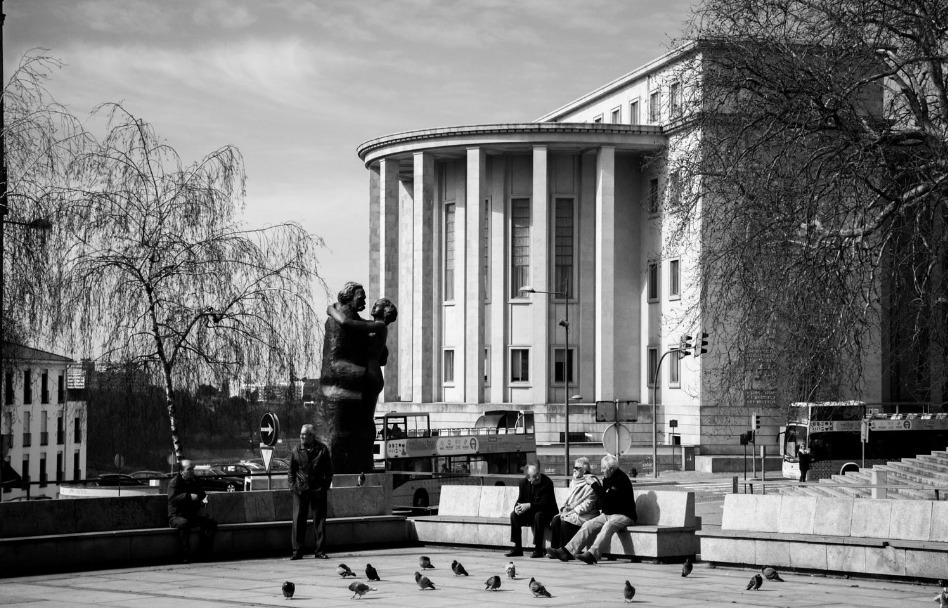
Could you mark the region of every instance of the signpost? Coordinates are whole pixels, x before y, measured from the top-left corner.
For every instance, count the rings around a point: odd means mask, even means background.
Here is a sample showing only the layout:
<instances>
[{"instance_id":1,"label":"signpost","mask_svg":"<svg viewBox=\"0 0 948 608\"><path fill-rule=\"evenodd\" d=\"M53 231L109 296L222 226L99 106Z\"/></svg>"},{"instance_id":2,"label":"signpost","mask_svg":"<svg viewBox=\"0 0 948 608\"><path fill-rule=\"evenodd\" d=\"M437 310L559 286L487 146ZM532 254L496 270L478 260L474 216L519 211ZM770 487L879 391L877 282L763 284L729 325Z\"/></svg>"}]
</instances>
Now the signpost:
<instances>
[{"instance_id":1,"label":"signpost","mask_svg":"<svg viewBox=\"0 0 948 608\"><path fill-rule=\"evenodd\" d=\"M862 468L865 469L865 447L868 440L870 429L870 422L866 419L862 419L860 427L861 442L862 456Z\"/></svg>"},{"instance_id":2,"label":"signpost","mask_svg":"<svg viewBox=\"0 0 948 608\"><path fill-rule=\"evenodd\" d=\"M267 412L262 416L260 424L261 440L260 448L261 454L268 477L268 488L269 490L271 480L270 475L273 451L274 447L279 440L280 430L280 426L278 416L271 412Z\"/></svg>"}]
</instances>

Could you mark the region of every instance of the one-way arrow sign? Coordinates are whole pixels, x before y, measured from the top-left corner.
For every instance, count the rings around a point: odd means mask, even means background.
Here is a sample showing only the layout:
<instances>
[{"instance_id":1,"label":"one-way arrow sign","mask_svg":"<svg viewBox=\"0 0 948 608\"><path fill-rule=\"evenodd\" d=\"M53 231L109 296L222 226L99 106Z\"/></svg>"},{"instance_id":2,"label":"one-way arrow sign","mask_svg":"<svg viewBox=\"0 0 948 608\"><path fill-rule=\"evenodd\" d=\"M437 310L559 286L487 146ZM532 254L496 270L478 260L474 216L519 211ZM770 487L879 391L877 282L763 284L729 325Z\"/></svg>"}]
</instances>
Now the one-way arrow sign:
<instances>
[{"instance_id":1,"label":"one-way arrow sign","mask_svg":"<svg viewBox=\"0 0 948 608\"><path fill-rule=\"evenodd\" d=\"M270 447L275 446L279 438L280 430L279 421L277 415L271 412L267 412L261 419L260 425L261 435L261 444Z\"/></svg>"}]
</instances>

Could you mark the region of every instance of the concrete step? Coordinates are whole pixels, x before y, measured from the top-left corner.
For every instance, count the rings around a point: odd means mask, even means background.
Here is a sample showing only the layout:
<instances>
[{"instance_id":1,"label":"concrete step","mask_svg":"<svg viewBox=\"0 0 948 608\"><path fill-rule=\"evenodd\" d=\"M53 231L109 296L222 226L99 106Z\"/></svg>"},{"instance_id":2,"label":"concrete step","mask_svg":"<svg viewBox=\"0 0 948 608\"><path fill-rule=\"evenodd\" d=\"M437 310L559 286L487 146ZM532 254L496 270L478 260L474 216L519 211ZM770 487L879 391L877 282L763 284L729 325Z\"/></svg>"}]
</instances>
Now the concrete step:
<instances>
[{"instance_id":1,"label":"concrete step","mask_svg":"<svg viewBox=\"0 0 948 608\"><path fill-rule=\"evenodd\" d=\"M931 478L926 476L915 473L902 471L898 471L889 474L888 481L891 483L902 483L912 485L918 484L942 487L948 485L945 481Z\"/></svg>"},{"instance_id":2,"label":"concrete step","mask_svg":"<svg viewBox=\"0 0 948 608\"><path fill-rule=\"evenodd\" d=\"M903 458L900 462L928 470L948 473L948 463L942 463L939 461L929 460L925 460L918 458Z\"/></svg>"},{"instance_id":3,"label":"concrete step","mask_svg":"<svg viewBox=\"0 0 948 608\"><path fill-rule=\"evenodd\" d=\"M869 489L865 488L857 487L852 482L838 482L840 485L831 489L836 495L857 497L864 496L869 496L871 493ZM831 480L821 480L821 482L834 483L838 483Z\"/></svg>"},{"instance_id":4,"label":"concrete step","mask_svg":"<svg viewBox=\"0 0 948 608\"><path fill-rule=\"evenodd\" d=\"M918 458L922 460L927 461L933 462L937 464L948 464L948 452L944 451L935 451L930 454L924 455L919 455Z\"/></svg>"},{"instance_id":5,"label":"concrete step","mask_svg":"<svg viewBox=\"0 0 948 608\"><path fill-rule=\"evenodd\" d=\"M910 463L896 462L891 465L897 472L897 473L931 480L931 483L948 485L948 473L921 468Z\"/></svg>"}]
</instances>

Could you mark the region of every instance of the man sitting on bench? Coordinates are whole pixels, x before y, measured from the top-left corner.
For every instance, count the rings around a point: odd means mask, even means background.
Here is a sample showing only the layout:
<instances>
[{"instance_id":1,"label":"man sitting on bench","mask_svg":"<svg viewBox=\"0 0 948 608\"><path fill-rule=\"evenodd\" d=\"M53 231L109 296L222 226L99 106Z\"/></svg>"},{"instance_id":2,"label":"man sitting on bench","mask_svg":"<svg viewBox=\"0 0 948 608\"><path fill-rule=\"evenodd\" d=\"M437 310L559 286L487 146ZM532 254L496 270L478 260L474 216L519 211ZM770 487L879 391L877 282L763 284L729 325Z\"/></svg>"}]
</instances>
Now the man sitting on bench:
<instances>
[{"instance_id":1,"label":"man sitting on bench","mask_svg":"<svg viewBox=\"0 0 948 608\"><path fill-rule=\"evenodd\" d=\"M511 535L511 540L514 544L513 549L504 555L508 557L517 557L523 555L522 546L522 526L531 525L534 533L535 547L530 558L539 558L545 555L543 548L545 531L557 511L553 482L545 475L541 473L536 465L530 464L525 467L525 478L520 482L518 499L513 511L510 515Z\"/></svg>"}]
</instances>

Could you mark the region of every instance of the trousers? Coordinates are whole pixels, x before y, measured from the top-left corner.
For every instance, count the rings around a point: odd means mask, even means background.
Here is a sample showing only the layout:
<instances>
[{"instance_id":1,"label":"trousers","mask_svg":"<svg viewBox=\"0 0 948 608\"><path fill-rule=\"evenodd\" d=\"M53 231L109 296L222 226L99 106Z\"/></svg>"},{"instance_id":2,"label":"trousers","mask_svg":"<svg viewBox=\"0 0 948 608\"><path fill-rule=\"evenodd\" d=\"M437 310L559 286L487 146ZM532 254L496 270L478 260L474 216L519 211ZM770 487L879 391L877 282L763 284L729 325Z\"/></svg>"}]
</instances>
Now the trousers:
<instances>
[{"instance_id":1,"label":"trousers","mask_svg":"<svg viewBox=\"0 0 948 608\"><path fill-rule=\"evenodd\" d=\"M536 551L542 552L544 541L544 533L552 518L552 514L534 509L530 509L520 514L513 511L510 514L511 535L510 538L515 547L522 547L522 532L521 528L524 526L531 526L534 533L534 542Z\"/></svg>"},{"instance_id":2,"label":"trousers","mask_svg":"<svg viewBox=\"0 0 948 608\"><path fill-rule=\"evenodd\" d=\"M324 490L311 490L302 492L298 495L293 493L292 549L296 554L304 550L309 516L313 514L316 549L316 554L324 552L326 539L325 524L328 512L327 501L328 492Z\"/></svg>"},{"instance_id":3,"label":"trousers","mask_svg":"<svg viewBox=\"0 0 948 608\"><path fill-rule=\"evenodd\" d=\"M611 515L601 514L595 518L586 521L573 538L565 547L570 554L576 555L588 546L588 551L594 555L598 561L603 553L609 547L612 535L635 522L630 517L617 514Z\"/></svg>"},{"instance_id":4,"label":"trousers","mask_svg":"<svg viewBox=\"0 0 948 608\"><path fill-rule=\"evenodd\" d=\"M206 552L210 549L217 526L216 520L200 515L194 515L189 517L179 516L173 516L169 518L169 526L178 530L181 549L185 556L191 555L190 536L192 529L199 528L201 532L199 543L199 551Z\"/></svg>"},{"instance_id":5,"label":"trousers","mask_svg":"<svg viewBox=\"0 0 948 608\"><path fill-rule=\"evenodd\" d=\"M561 548L572 539L581 527L562 519L559 514L554 516L550 524L551 532L551 548Z\"/></svg>"}]
</instances>

